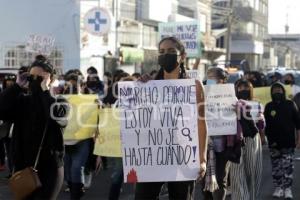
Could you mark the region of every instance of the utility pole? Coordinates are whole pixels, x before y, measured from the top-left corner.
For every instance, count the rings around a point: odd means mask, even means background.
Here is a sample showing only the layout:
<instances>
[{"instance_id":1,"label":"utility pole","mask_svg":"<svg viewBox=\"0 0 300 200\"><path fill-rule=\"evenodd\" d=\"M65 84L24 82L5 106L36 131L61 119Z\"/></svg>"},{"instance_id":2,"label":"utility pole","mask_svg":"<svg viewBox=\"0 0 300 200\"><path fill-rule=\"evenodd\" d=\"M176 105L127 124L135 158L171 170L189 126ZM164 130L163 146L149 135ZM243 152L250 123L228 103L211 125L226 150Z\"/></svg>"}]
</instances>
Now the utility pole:
<instances>
[{"instance_id":1,"label":"utility pole","mask_svg":"<svg viewBox=\"0 0 300 200\"><path fill-rule=\"evenodd\" d=\"M114 7L115 13L114 12L116 22L115 27L115 56L117 57L119 56L118 45L118 35L119 19L119 0L114 0L113 3L114 3Z\"/></svg>"},{"instance_id":2,"label":"utility pole","mask_svg":"<svg viewBox=\"0 0 300 200\"><path fill-rule=\"evenodd\" d=\"M232 29L233 13L233 0L230 0L230 2L229 6L230 12L228 16L227 17L227 28L226 45L226 63L229 62L230 62L231 58L231 45L232 35L231 37Z\"/></svg>"}]
</instances>

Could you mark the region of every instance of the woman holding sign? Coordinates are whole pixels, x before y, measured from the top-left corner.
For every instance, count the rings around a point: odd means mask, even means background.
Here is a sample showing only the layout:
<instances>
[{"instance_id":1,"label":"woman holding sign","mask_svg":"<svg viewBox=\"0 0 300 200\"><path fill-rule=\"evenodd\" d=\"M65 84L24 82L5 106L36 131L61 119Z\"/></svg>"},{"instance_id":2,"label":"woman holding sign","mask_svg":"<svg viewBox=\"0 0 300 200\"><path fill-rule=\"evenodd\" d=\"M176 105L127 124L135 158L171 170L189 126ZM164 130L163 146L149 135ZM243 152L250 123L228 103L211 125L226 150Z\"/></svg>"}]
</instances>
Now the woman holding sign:
<instances>
[{"instance_id":1,"label":"woman holding sign","mask_svg":"<svg viewBox=\"0 0 300 200\"><path fill-rule=\"evenodd\" d=\"M161 40L159 44L159 54L158 61L161 68L160 69L155 79L157 80L178 79L183 79L187 78L186 76L184 64L185 56L186 58L185 48L181 42L177 39L173 37L168 37ZM204 91L201 83L197 81L196 84L196 88L197 102L199 106L198 111L199 111L198 126L199 141L200 151L199 153L200 157L200 167L199 178L203 178L206 171L206 168L207 136L206 123L204 118L205 114L204 107ZM168 182L169 199L188 200L193 199L194 181L182 181L178 182ZM151 200L158 199L160 191L164 183L164 182L154 182L150 183L137 183L136 188L135 196L135 200ZM142 77L141 81L147 81L148 78Z\"/></svg>"},{"instance_id":2,"label":"woman holding sign","mask_svg":"<svg viewBox=\"0 0 300 200\"><path fill-rule=\"evenodd\" d=\"M258 199L261 180L262 174L262 143L260 135L264 138L264 118L262 109L262 105L258 102L253 102L253 86L249 81L245 80L239 80L236 84L236 95L239 100L238 105L238 113L239 119L238 132L242 132L244 139L244 145L241 149L241 156L238 162L231 162L230 173L230 177L232 193L231 198L234 200L254 200Z\"/></svg>"},{"instance_id":3,"label":"woman holding sign","mask_svg":"<svg viewBox=\"0 0 300 200\"><path fill-rule=\"evenodd\" d=\"M228 152L226 151L227 147L227 136L220 135L222 136L210 136L210 145L213 152L209 154L209 163L214 163L209 166L210 169L212 165L214 169L215 167L214 173L209 173L209 170L206 175L204 187L205 192L204 193L204 198L207 200L225 200L226 196L227 188L227 183L228 175L230 167L230 163L227 156ZM225 71L221 68L213 67L208 70L207 75L206 85L225 84L227 81L227 75ZM218 186L217 190L216 187L212 186L214 181L208 181L210 180L214 180L213 176L215 175Z\"/></svg>"}]
</instances>

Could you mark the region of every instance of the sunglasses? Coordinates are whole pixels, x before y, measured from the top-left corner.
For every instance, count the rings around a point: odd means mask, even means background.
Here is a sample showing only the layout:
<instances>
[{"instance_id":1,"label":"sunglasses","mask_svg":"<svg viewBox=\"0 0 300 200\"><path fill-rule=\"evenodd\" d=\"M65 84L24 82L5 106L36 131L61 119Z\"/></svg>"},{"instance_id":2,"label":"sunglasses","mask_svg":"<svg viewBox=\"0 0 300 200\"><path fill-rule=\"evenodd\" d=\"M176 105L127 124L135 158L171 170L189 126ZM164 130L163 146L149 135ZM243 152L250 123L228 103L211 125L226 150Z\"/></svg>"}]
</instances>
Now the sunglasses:
<instances>
[{"instance_id":1,"label":"sunglasses","mask_svg":"<svg viewBox=\"0 0 300 200\"><path fill-rule=\"evenodd\" d=\"M42 82L43 81L43 77L41 76L35 75L31 75L27 77L27 81L31 82L34 81Z\"/></svg>"}]
</instances>

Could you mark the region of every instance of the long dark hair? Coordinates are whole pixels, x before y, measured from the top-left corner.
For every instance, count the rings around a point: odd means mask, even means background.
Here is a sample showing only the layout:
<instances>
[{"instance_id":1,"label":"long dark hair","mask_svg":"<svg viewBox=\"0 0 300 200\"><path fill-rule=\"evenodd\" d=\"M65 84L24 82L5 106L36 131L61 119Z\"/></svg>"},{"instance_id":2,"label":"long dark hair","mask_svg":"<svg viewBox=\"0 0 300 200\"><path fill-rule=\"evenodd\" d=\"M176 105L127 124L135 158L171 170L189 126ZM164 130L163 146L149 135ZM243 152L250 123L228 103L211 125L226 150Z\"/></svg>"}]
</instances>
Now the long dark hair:
<instances>
[{"instance_id":1,"label":"long dark hair","mask_svg":"<svg viewBox=\"0 0 300 200\"><path fill-rule=\"evenodd\" d=\"M30 69L34 67L39 67L43 69L45 71L51 74L51 76L52 78L55 73L55 70L53 66L50 62L45 56L41 55L37 55L35 58L34 62L30 65Z\"/></svg>"},{"instance_id":2,"label":"long dark hair","mask_svg":"<svg viewBox=\"0 0 300 200\"><path fill-rule=\"evenodd\" d=\"M249 88L250 92L250 100L253 100L254 95L253 92L253 86L251 82L245 79L239 79L235 84L236 95L238 92L238 88L242 86L247 87L245 88Z\"/></svg>"},{"instance_id":3,"label":"long dark hair","mask_svg":"<svg viewBox=\"0 0 300 200\"><path fill-rule=\"evenodd\" d=\"M174 37L165 37L167 38L163 38L159 43L158 47L160 47L161 43L168 40L174 43L176 47L177 50L179 50L180 54L181 55L185 54L185 48L181 41ZM186 78L186 73L184 63L180 63L180 73L179 78L181 79ZM161 67L158 72L155 78L155 80L160 80L164 79L164 71L162 67Z\"/></svg>"}]
</instances>

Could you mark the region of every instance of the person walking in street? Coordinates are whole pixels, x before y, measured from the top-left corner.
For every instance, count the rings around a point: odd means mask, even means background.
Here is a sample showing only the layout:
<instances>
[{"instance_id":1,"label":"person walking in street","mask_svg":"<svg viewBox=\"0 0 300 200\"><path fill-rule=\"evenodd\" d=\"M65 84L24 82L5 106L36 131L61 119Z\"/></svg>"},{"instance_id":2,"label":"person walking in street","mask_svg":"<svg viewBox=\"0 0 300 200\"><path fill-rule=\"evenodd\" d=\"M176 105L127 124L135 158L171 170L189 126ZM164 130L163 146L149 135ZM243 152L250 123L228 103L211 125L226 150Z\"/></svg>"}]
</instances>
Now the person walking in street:
<instances>
[{"instance_id":1,"label":"person walking in street","mask_svg":"<svg viewBox=\"0 0 300 200\"><path fill-rule=\"evenodd\" d=\"M161 68L160 69L155 79L158 80L183 79L187 78L185 71L184 62L186 54L185 49L182 43L177 39L173 37L168 37L161 40L158 47L159 49L159 56L158 61ZM200 82L196 81L196 97L198 105L200 105L198 108L199 115L198 124L199 143L200 149L199 153L200 157L200 170L199 174L200 178L204 177L206 169L207 140L207 133L205 117L204 100L204 91L203 87ZM169 199L174 200L189 200L193 199L194 187L194 181L181 181L177 182L167 182L168 187ZM135 196L135 200L154 200L159 198L159 194L164 183L165 182L150 182L144 183L140 182L136 184ZM145 76L141 78L141 81L147 81ZM148 80L150 77L148 74Z\"/></svg>"},{"instance_id":2,"label":"person walking in street","mask_svg":"<svg viewBox=\"0 0 300 200\"><path fill-rule=\"evenodd\" d=\"M225 136L214 136L210 137L212 143L215 160L215 173L217 181L218 187L218 189L213 192L208 191L204 191L204 199L207 200L225 200L226 196L228 179L228 175L230 167L230 163L227 157L226 153L226 149L227 145L226 146L227 137ZM227 80L227 76L226 72L222 69L217 67L211 67L207 72L207 76L206 85L223 84L225 84ZM204 183L204 187L206 188L208 183ZM208 161L212 158L208 157ZM206 176L210 176L207 173ZM212 156L211 153L210 156Z\"/></svg>"},{"instance_id":3,"label":"person walking in street","mask_svg":"<svg viewBox=\"0 0 300 200\"><path fill-rule=\"evenodd\" d=\"M260 134L264 137L263 133L264 127L264 118L261 110L262 106L259 102L254 102L258 104L257 108L252 108L249 106L247 101L253 101L253 86L249 81L245 80L239 80L236 84L236 94L238 99L241 106L238 110L238 114L239 118L238 122L241 128L242 133L244 140L244 145L241 149L241 157L239 163L231 162L230 173L231 193L232 191L231 198L233 200L257 200L259 196L259 192L262 175L262 144ZM257 116L250 115L251 109L257 109Z\"/></svg>"},{"instance_id":4,"label":"person walking in street","mask_svg":"<svg viewBox=\"0 0 300 200\"><path fill-rule=\"evenodd\" d=\"M63 158L64 154L63 135L63 129L67 123L66 117L69 109L66 101L62 98L56 98L52 97L49 91L54 71L54 68L44 56L38 55L30 68L30 75L27 80L23 76L27 75L20 74L17 79L17 83L7 90L0 94L0 119L13 121L14 125L13 138L12 137L13 148L12 150L14 170L16 172L24 169L27 167L33 167L37 156L44 132L45 132L45 138L37 167L39 177L42 184L42 187L35 191L28 199L33 200L37 199L50 200L56 200L62 186L63 180ZM29 95L22 94L22 88L29 85Z\"/></svg>"},{"instance_id":5,"label":"person walking in street","mask_svg":"<svg viewBox=\"0 0 300 200\"><path fill-rule=\"evenodd\" d=\"M292 190L293 179L294 163L293 158L296 145L295 133L297 129L298 138L297 143L297 147L300 148L300 116L297 107L294 102L286 99L286 93L285 89L281 83L274 83L271 88L271 93L272 101L267 104L264 113L266 121L266 127L265 132L268 139L272 168L272 172L273 182L275 189L273 196L275 198L279 198L283 197L286 199L293 199Z\"/></svg>"},{"instance_id":6,"label":"person walking in street","mask_svg":"<svg viewBox=\"0 0 300 200\"><path fill-rule=\"evenodd\" d=\"M65 155L64 160L65 164L64 169L65 176L65 180L70 191L70 200L79 200L84 194L84 175L83 170L87 162L91 146L90 138L87 139L79 140L72 140L64 141L65 147ZM66 95L78 95L81 90L80 86L81 80L81 75L72 71L71 73L67 73L66 80L66 84L67 86L62 94Z\"/></svg>"}]
</instances>

